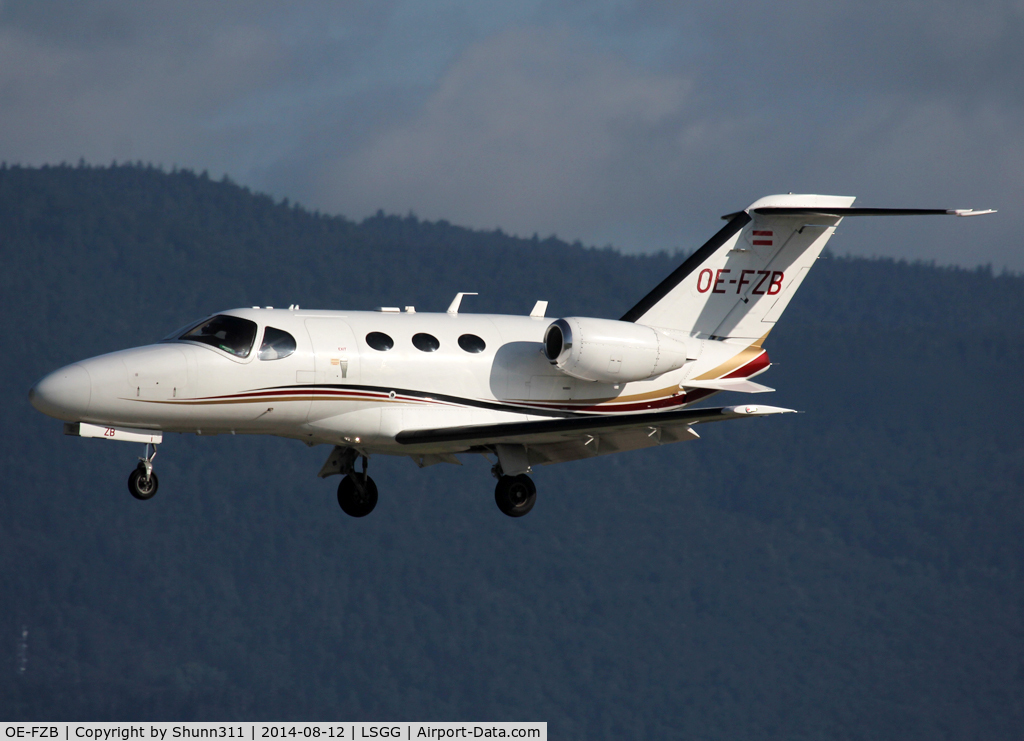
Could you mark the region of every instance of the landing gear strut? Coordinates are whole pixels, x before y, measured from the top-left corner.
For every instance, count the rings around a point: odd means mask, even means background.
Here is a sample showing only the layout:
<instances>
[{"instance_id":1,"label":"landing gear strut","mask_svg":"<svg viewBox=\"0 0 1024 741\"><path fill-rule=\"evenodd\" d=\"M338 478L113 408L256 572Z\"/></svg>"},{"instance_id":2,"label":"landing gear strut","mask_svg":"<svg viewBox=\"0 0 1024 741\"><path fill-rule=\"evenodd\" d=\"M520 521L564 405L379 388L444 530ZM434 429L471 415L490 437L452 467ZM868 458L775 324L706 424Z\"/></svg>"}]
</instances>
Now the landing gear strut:
<instances>
[{"instance_id":1,"label":"landing gear strut","mask_svg":"<svg viewBox=\"0 0 1024 741\"><path fill-rule=\"evenodd\" d=\"M536 501L536 488L530 477L525 474L521 474L514 476L500 475L495 491L495 500L498 507L505 515L512 517L522 517L531 511Z\"/></svg>"},{"instance_id":2,"label":"landing gear strut","mask_svg":"<svg viewBox=\"0 0 1024 741\"><path fill-rule=\"evenodd\" d=\"M368 461L366 456L362 456L362 473L356 473L353 469L348 471L338 486L337 496L339 505L345 513L353 517L364 517L372 512L378 502L378 491L375 483L367 474Z\"/></svg>"},{"instance_id":3,"label":"landing gear strut","mask_svg":"<svg viewBox=\"0 0 1024 741\"><path fill-rule=\"evenodd\" d=\"M153 470L152 462L157 452L156 445L146 443L145 457L140 458L137 468L130 475L128 481L128 487L132 496L139 500L149 500L158 492L158 479ZM152 453L149 452L152 446Z\"/></svg>"}]
</instances>

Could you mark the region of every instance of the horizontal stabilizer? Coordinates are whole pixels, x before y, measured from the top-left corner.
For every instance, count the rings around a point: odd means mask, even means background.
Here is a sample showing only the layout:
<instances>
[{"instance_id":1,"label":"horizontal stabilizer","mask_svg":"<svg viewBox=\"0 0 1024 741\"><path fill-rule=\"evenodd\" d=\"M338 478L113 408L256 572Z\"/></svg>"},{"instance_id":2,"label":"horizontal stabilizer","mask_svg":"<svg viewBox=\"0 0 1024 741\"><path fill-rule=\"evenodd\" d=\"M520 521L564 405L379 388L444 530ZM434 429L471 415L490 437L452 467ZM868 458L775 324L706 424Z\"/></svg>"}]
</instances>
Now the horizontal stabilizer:
<instances>
[{"instance_id":1,"label":"horizontal stabilizer","mask_svg":"<svg viewBox=\"0 0 1024 741\"><path fill-rule=\"evenodd\" d=\"M685 388L709 389L721 391L730 391L742 393L762 393L775 391L775 389L753 382L743 378L722 378L724 379L684 381L679 384Z\"/></svg>"},{"instance_id":2,"label":"horizontal stabilizer","mask_svg":"<svg viewBox=\"0 0 1024 741\"><path fill-rule=\"evenodd\" d=\"M901 209L897 208L825 207L764 207L751 209L752 213L769 216L817 215L843 217L848 216L886 216L909 215L952 215L961 217L985 215L998 212L993 209L978 210L970 209ZM734 213L722 216L722 220L730 220L738 214Z\"/></svg>"}]
</instances>

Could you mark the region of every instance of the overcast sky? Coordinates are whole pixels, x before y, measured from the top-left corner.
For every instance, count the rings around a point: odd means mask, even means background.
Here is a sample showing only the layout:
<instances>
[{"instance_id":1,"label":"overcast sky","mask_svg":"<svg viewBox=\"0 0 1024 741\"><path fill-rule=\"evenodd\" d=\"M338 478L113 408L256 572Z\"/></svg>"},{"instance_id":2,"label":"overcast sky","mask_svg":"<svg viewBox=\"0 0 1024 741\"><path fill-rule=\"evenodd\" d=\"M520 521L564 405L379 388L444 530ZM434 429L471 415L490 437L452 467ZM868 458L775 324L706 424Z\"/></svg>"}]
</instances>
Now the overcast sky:
<instances>
[{"instance_id":1,"label":"overcast sky","mask_svg":"<svg viewBox=\"0 0 1024 741\"><path fill-rule=\"evenodd\" d=\"M847 220L831 244L835 251L1024 270L1024 0L846 0L758 3L739 0L660 2L587 0L302 2L185 2L0 0L0 161L25 164L138 160L201 170L322 210L360 220L378 209L529 236L536 233L628 251L693 249L720 227L719 215L743 208L762 195L787 191L856 195L860 206L998 208L998 215L971 219L909 217Z\"/></svg>"}]
</instances>

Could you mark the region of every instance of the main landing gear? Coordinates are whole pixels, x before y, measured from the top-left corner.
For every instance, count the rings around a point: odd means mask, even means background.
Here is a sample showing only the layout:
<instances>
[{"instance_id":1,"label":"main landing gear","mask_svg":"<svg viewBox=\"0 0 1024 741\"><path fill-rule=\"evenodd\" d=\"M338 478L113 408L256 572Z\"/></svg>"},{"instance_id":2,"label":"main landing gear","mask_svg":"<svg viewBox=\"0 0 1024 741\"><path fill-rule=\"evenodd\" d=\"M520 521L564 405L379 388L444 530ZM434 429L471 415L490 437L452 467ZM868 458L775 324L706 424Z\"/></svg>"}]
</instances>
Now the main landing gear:
<instances>
[{"instance_id":1,"label":"main landing gear","mask_svg":"<svg viewBox=\"0 0 1024 741\"><path fill-rule=\"evenodd\" d=\"M362 473L356 473L352 465L338 486L337 497L339 505L344 512L353 517L364 517L372 512L378 502L378 491L375 482L367 474L368 458L362 455Z\"/></svg>"},{"instance_id":2,"label":"main landing gear","mask_svg":"<svg viewBox=\"0 0 1024 741\"><path fill-rule=\"evenodd\" d=\"M155 444L151 445L147 443L145 457L139 459L138 467L130 475L128 481L128 487L132 496L139 500L149 500L158 492L158 479L153 470L152 462L157 452ZM152 446L152 453L149 452Z\"/></svg>"},{"instance_id":3,"label":"main landing gear","mask_svg":"<svg viewBox=\"0 0 1024 741\"><path fill-rule=\"evenodd\" d=\"M374 480L367 475L368 456L355 448L336 446L318 474L322 478L336 474L343 476L337 490L337 501L342 510L350 516L360 518L373 512L378 500L378 490ZM501 512L510 517L522 517L532 510L536 502L537 490L532 480L525 472L514 475L505 475L500 459L492 466L491 473L498 480L495 489L495 501ZM513 459L505 462L510 470L529 471L524 465L524 461ZM361 471L357 471L357 459L361 459Z\"/></svg>"},{"instance_id":4,"label":"main landing gear","mask_svg":"<svg viewBox=\"0 0 1024 741\"><path fill-rule=\"evenodd\" d=\"M536 487L530 477L525 474L521 474L514 476L500 475L495 490L495 501L501 512L510 517L522 517L531 511L536 501Z\"/></svg>"}]
</instances>

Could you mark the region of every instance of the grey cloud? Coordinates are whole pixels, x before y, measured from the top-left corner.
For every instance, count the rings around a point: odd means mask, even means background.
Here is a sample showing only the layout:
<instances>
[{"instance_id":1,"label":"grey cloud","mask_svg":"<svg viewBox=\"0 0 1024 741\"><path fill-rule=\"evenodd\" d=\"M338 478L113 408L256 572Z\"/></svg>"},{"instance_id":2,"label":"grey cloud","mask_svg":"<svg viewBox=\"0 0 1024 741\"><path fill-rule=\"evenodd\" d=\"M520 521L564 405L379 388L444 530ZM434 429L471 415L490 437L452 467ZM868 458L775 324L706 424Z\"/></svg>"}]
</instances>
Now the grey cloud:
<instances>
[{"instance_id":1,"label":"grey cloud","mask_svg":"<svg viewBox=\"0 0 1024 741\"><path fill-rule=\"evenodd\" d=\"M890 90L917 96L925 94L972 95L981 90L1003 97L1019 93L1006 87L1008 81L1020 81L1024 75L1024 51L1019 41L1024 35L1024 5L1017 0L892 0L837 0L825 4L808 0L769 5L741 0L720 0L682 4L655 2L624 3L615 21L640 33L655 25L679 30L679 43L698 48L697 59L704 62L708 75L720 70L730 77L731 87L743 89L778 74L790 90L809 85L813 90L839 87L845 92ZM669 55L667 64L686 55Z\"/></svg>"},{"instance_id":2,"label":"grey cloud","mask_svg":"<svg viewBox=\"0 0 1024 741\"><path fill-rule=\"evenodd\" d=\"M140 158L162 162L226 168L231 166L230 126L218 126L218 116L230 117L231 107L266 91L267 81L280 77L284 59L276 39L256 26L237 25L193 37L187 47L163 35L143 41L122 39L89 49L4 23L0 28L0 106L6 111L1 124L6 158L30 163L85 158L95 161ZM199 148L226 145L226 154L205 166Z\"/></svg>"},{"instance_id":3,"label":"grey cloud","mask_svg":"<svg viewBox=\"0 0 1024 741\"><path fill-rule=\"evenodd\" d=\"M521 234L554 232L600 244L608 241L624 248L694 247L707 235L718 211L740 208L763 194L785 190L855 194L875 205L998 205L1019 184L1018 112L1011 106L991 104L979 109L927 97L909 100L885 90L847 100L840 89L827 96L800 95L771 79L758 93L726 106L709 104L721 91L700 69L655 72L626 62L617 55L599 52L570 33L519 29L476 43L448 72L416 116L381 133L357 153L333 161L320 191L329 206L365 214L378 206L482 226L498 225ZM1008 246L1008 233L1005 220L974 229L993 246L966 254L951 240L916 238L934 227L910 222L890 222L882 229L850 224L846 249L865 254L897 254L966 263L1024 264Z\"/></svg>"},{"instance_id":4,"label":"grey cloud","mask_svg":"<svg viewBox=\"0 0 1024 741\"><path fill-rule=\"evenodd\" d=\"M546 0L502 5L396 0L367 4L250 2L8 1L0 7L0 159L29 163L137 159L227 173L240 182L356 218L381 208L525 234L556 232L563 237L639 250L696 246L717 226L717 216L773 191L817 191L857 195L865 205L1002 207L998 217L942 226L908 220L845 226L836 247L859 253L919 256L966 264L989 261L1024 270L1019 241L1024 149L1024 3L960 0L760 4L741 0L687 3Z\"/></svg>"},{"instance_id":5,"label":"grey cloud","mask_svg":"<svg viewBox=\"0 0 1024 741\"><path fill-rule=\"evenodd\" d=\"M336 205L348 204L358 212L369 212L380 206L487 227L499 225L521 233L582 230L615 203L637 206L644 202L646 185L659 174L644 166L661 167L660 158L651 155L658 147L674 149L678 131L673 121L682 113L690 84L679 77L646 73L577 43L570 35L557 31L516 29L476 43L452 65L415 118L382 132L359 151L333 162L323 178L324 191L335 194Z\"/></svg>"}]
</instances>

